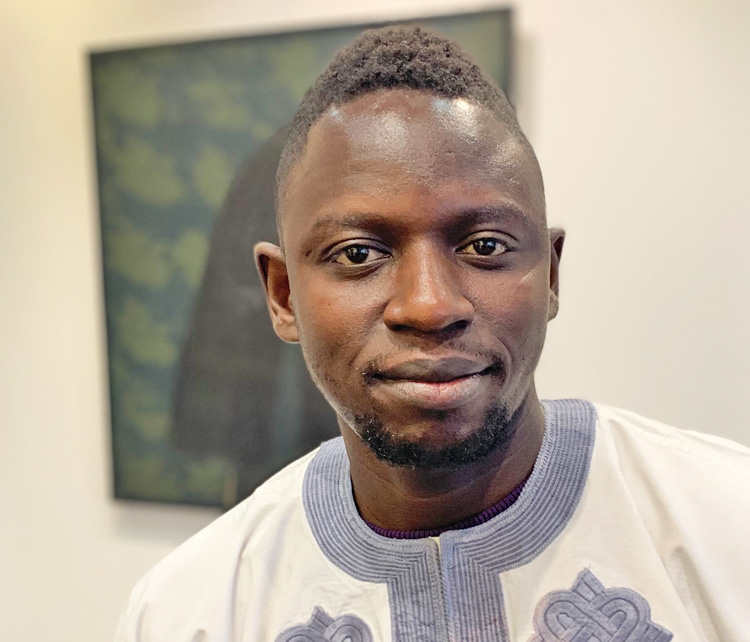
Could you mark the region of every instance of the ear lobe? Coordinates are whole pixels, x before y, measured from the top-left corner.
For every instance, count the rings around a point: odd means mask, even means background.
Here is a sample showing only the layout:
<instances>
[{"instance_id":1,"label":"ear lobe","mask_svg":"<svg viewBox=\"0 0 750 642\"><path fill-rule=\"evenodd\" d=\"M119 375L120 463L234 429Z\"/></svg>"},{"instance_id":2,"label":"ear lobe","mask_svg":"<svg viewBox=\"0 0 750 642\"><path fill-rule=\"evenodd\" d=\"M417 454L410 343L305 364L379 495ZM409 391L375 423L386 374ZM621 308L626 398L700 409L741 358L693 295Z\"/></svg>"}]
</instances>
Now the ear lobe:
<instances>
[{"instance_id":1,"label":"ear lobe","mask_svg":"<svg viewBox=\"0 0 750 642\"><path fill-rule=\"evenodd\" d=\"M550 244L550 271L549 280L550 284L548 320L552 320L556 317L559 310L559 265L562 253L565 237L565 231L559 228L549 228Z\"/></svg>"},{"instance_id":2,"label":"ear lobe","mask_svg":"<svg viewBox=\"0 0 750 642\"><path fill-rule=\"evenodd\" d=\"M284 341L290 343L295 343L299 341L295 316L292 305L288 273L285 259L279 246L266 242L262 242L255 245L254 252L256 265L266 293L268 307L274 329L277 335Z\"/></svg>"}]
</instances>

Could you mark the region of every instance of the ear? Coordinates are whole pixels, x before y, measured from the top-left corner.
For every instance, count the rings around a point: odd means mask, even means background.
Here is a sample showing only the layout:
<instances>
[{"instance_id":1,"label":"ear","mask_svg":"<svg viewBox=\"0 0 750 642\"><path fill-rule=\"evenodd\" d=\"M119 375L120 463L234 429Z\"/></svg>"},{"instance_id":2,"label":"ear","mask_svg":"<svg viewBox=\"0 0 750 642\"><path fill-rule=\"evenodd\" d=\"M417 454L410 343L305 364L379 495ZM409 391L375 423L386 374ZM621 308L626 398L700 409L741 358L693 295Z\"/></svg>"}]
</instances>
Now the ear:
<instances>
[{"instance_id":1,"label":"ear","mask_svg":"<svg viewBox=\"0 0 750 642\"><path fill-rule=\"evenodd\" d=\"M268 242L260 242L254 248L255 262L266 292L268 306L274 330L284 342L295 343L299 341L294 311L292 307L288 274L285 258L280 247Z\"/></svg>"},{"instance_id":2,"label":"ear","mask_svg":"<svg viewBox=\"0 0 750 642\"><path fill-rule=\"evenodd\" d=\"M550 281L549 306L548 320L554 319L557 315L559 308L559 265L562 253L565 237L565 231L559 228L549 228L550 244L550 273L549 277Z\"/></svg>"}]
</instances>

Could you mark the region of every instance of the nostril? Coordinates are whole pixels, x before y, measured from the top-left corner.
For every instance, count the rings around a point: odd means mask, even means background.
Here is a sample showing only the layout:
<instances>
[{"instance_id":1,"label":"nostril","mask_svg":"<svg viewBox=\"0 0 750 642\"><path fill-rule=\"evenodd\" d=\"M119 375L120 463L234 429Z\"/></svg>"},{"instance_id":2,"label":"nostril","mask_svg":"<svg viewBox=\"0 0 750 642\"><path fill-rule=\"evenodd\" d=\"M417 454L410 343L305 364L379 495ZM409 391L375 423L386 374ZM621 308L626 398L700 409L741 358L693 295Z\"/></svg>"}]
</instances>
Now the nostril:
<instances>
[{"instance_id":1,"label":"nostril","mask_svg":"<svg viewBox=\"0 0 750 642\"><path fill-rule=\"evenodd\" d=\"M411 324L389 324L389 328L394 332L399 333L406 333L423 335L428 336L439 337L443 341L461 334L469 327L471 321L465 320L459 320L443 327L430 329L428 328L419 328Z\"/></svg>"},{"instance_id":2,"label":"nostril","mask_svg":"<svg viewBox=\"0 0 750 642\"><path fill-rule=\"evenodd\" d=\"M440 333L445 340L456 337L464 333L470 325L470 321L466 319L462 319L454 322L442 329Z\"/></svg>"}]
</instances>

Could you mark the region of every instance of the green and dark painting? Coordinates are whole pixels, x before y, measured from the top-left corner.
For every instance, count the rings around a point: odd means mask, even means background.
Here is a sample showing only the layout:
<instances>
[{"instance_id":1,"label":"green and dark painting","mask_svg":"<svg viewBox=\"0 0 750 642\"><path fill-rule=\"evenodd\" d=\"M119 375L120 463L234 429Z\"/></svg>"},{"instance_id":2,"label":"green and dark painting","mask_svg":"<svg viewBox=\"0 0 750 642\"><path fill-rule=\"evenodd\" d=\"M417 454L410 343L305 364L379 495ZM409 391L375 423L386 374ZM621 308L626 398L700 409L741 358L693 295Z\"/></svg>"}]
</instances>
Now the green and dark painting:
<instances>
[{"instance_id":1,"label":"green and dark painting","mask_svg":"<svg viewBox=\"0 0 750 642\"><path fill-rule=\"evenodd\" d=\"M337 433L335 417L307 375L298 346L285 345L273 335L251 250L256 241L275 239L273 196L275 170L286 128L303 94L339 48L352 40L365 26L337 28L93 53L90 57L102 236L110 384L115 497L231 507L277 470ZM421 20L417 21L455 39L507 90L509 69L510 13L506 10Z\"/></svg>"}]
</instances>

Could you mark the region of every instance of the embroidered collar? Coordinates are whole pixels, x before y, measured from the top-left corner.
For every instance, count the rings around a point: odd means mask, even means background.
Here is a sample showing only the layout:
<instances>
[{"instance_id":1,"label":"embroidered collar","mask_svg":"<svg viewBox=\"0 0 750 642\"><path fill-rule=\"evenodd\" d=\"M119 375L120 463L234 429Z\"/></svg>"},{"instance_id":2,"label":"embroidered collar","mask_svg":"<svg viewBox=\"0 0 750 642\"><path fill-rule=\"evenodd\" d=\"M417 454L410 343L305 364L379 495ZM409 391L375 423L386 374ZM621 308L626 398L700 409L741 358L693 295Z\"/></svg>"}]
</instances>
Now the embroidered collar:
<instances>
[{"instance_id":1,"label":"embroidered collar","mask_svg":"<svg viewBox=\"0 0 750 642\"><path fill-rule=\"evenodd\" d=\"M341 437L323 444L306 471L303 489L303 501L308 521L318 545L332 563L359 580L388 584L394 641L447 639L449 622L454 639L505 640L502 595L498 574L529 562L547 548L565 527L576 509L587 478L594 440L596 413L592 405L579 399L543 402L545 413L545 435L533 470L520 495L513 505L483 524L460 530L447 531L439 536L440 547L431 539L392 539L374 533L358 514L351 489L349 464ZM461 595L455 595L456 586L461 586ZM475 637L478 631L485 631L486 635Z\"/></svg>"}]
</instances>

